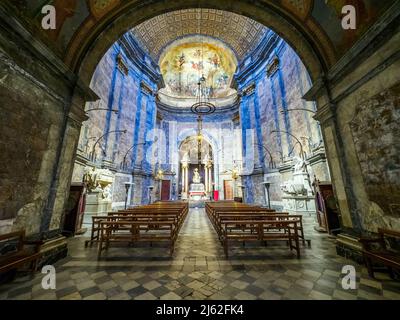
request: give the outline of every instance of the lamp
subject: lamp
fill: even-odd
[[[264,181],[260,184],[264,185],[266,192],[266,202],[268,202],[268,208],[271,209],[270,200],[269,188],[271,183],[272,182],[266,181]]]
[[[154,186],[148,186],[149,196],[149,204],[151,204],[151,193],[154,188]]]
[[[143,143],[137,143],[132,145],[126,152],[123,158],[123,161],[122,161],[120,166],[123,170],[127,169],[126,160],[127,157],[129,152],[136,146],[142,145],[145,146],[146,144],[146,142],[141,142]]]
[[[124,183],[126,192],[125,199],[125,211],[127,208],[127,204],[128,194],[130,187],[135,185],[135,184],[130,182],[126,182]]]
[[[97,145],[102,138],[107,135],[111,133],[120,133],[124,134],[128,131],[126,129],[124,130],[117,130],[109,131],[98,138],[96,142],[94,144],[92,148],[91,157],[90,155],[91,161],[94,161],[95,155],[95,150]]]
[[[247,188],[243,185],[239,185],[238,187],[242,189],[242,202],[245,203],[245,188]]]
[[[158,180],[162,180],[164,177],[164,173],[162,169],[159,169],[157,172],[156,176],[155,174],[155,179]]]
[[[239,176],[239,172],[238,171],[235,167],[233,170],[232,168],[232,178],[235,180],[237,180]]]

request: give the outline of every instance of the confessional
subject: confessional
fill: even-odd
[[[317,179],[315,179],[313,184],[315,197],[315,203],[317,219],[318,225],[314,228],[320,232],[326,232],[335,235],[340,232],[340,227],[339,212],[333,189],[331,182],[322,182]]]
[[[63,230],[63,234],[67,236],[72,236],[78,234],[82,234],[86,232],[86,228],[82,228],[84,212],[85,204],[85,187],[83,183],[72,183],[70,189],[69,196],[65,211],[65,217]]]

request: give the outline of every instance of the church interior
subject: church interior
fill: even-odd
[[[85,1],[3,0],[0,4],[0,165],[0,300],[400,300],[400,0],[311,1],[267,0]],[[345,28],[343,6],[348,5],[356,11],[355,28]],[[56,282],[43,282],[53,271]],[[56,18],[52,27],[52,11]]]

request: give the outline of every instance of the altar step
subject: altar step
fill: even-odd
[[[205,208],[205,200],[199,200],[195,201],[191,200],[190,202],[189,200],[189,208]]]

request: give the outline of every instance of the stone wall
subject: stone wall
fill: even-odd
[[[341,173],[336,167],[334,171],[335,176],[346,175],[349,190],[346,203],[341,202],[342,206],[348,206],[350,211],[342,210],[346,214],[350,215],[348,227],[352,227],[361,231],[376,232],[378,227],[383,227],[400,230],[399,208],[400,202],[399,170],[400,166],[399,153],[399,88],[400,80],[399,69],[400,63],[398,59],[388,64],[386,69],[362,85],[338,103],[336,109],[337,125],[342,141],[346,166]],[[352,75],[343,79],[340,86],[348,86],[358,78],[365,76],[366,71],[381,70],[381,66],[389,56],[397,54],[400,43],[400,34],[396,33],[386,44],[354,71]]]
[[[42,216],[49,194],[56,157],[56,152],[61,134],[63,118],[62,104],[44,90],[36,86],[30,79],[23,75],[22,70],[12,62],[2,52],[2,58],[0,64],[2,80],[0,98],[1,111],[0,124],[1,145],[0,160],[1,164],[0,207],[0,221],[13,219],[13,229],[27,228],[27,234],[40,233]]]
[[[1,21],[1,29],[9,31],[0,33],[0,107],[1,111],[0,126],[0,234],[15,230],[25,229],[27,235],[35,237],[57,235],[61,231],[65,200],[68,195],[72,164],[81,122],[85,118],[81,108],[84,97],[83,88],[79,88],[70,73],[54,55],[36,42],[32,43],[23,31],[6,25],[7,21]],[[72,92],[76,93],[76,100],[72,101]]]

